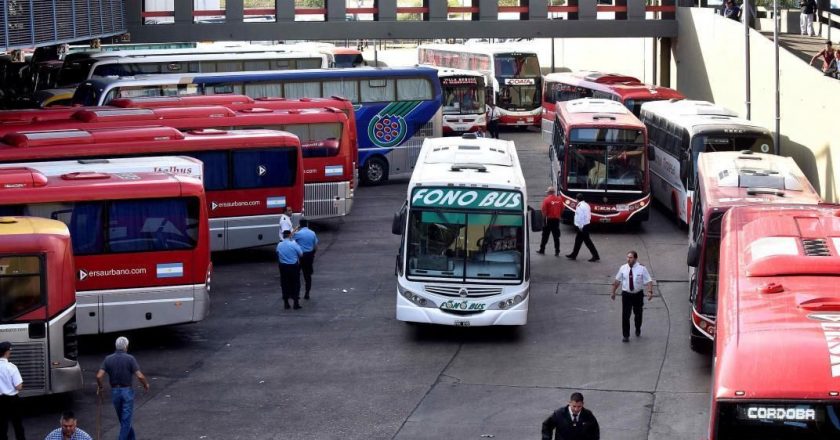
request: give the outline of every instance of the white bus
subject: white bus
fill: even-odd
[[[186,156],[144,156],[143,157],[121,158],[86,159],[39,162],[26,162],[0,165],[3,168],[13,167],[18,168],[24,167],[34,169],[46,176],[61,176],[70,173],[107,173],[111,174],[147,172],[156,172],[194,178],[203,182],[203,164],[200,160]]]
[[[772,153],[774,149],[772,136],[768,129],[753,122],[739,117],[734,112],[709,102],[690,100],[650,101],[642,105],[639,119],[647,126],[649,143],[655,150],[655,159],[650,163],[651,187],[654,198],[670,209],[681,224],[685,225],[691,216],[690,209],[696,184],[697,156],[703,152],[752,150],[761,153]]]
[[[486,109],[485,100],[488,93],[492,96],[492,89],[486,89],[484,75],[476,71],[430,66],[437,70],[441,86],[442,132],[444,136],[451,135],[460,135],[464,133],[486,132]]]
[[[473,133],[459,137],[425,139],[408,188],[406,202],[395,216],[391,231],[402,236],[396,264],[397,286],[396,318],[401,321],[459,326],[524,325],[527,321],[529,297],[529,238],[530,210],[539,229],[542,219],[537,219],[539,212],[527,209],[526,184],[513,141],[477,138]]]
[[[493,89],[492,100],[499,108],[501,114],[500,125],[525,127],[530,126],[541,126],[541,103],[542,78],[537,52],[519,46],[475,44],[466,45],[450,44],[426,44],[418,47],[418,59],[420,64],[426,65],[478,71],[484,75],[487,85]]]

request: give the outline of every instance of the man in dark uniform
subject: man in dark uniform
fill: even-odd
[[[584,400],[581,393],[576,392],[571,395],[569,404],[557,410],[542,423],[542,440],[600,440],[600,430],[597,420],[591,411],[584,408]]]
[[[303,253],[300,258],[300,267],[304,280],[305,292],[304,299],[309,300],[312,281],[312,275],[314,271],[314,258],[318,243],[317,235],[312,230],[308,228],[308,219],[300,219],[300,227],[294,234],[294,240],[300,247]]]
[[[300,283],[300,259],[303,253],[300,246],[291,238],[292,233],[289,229],[282,232],[283,240],[277,246],[276,251],[278,258],[279,270],[281,278],[281,288],[284,305],[284,309],[291,309],[289,302],[290,299],[294,301],[294,309],[302,309],[299,303]]]

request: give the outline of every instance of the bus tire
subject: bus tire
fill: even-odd
[[[364,183],[368,185],[376,185],[381,184],[388,180],[388,163],[384,158],[377,156],[368,159],[363,169],[362,178]]]

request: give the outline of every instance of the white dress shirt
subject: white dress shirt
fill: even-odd
[[[499,120],[501,115],[501,114],[498,108],[498,107],[493,106],[495,107],[490,107],[488,113],[488,119],[492,121]]]
[[[18,368],[4,357],[0,358],[0,394],[8,396],[18,395],[18,390],[15,388],[23,382]]]
[[[285,214],[281,214],[279,222],[279,236],[282,240],[283,236],[283,232],[288,229],[289,231],[293,230],[293,225],[291,217]]]
[[[633,290],[631,290],[629,280],[630,268],[629,264],[625,263],[620,268],[614,280],[621,282],[621,290],[625,292],[637,293],[642,292],[647,284],[652,282],[652,279],[646,267],[638,263],[634,264],[632,268],[633,278]]]
[[[574,225],[580,229],[589,224],[591,220],[591,209],[588,203],[584,201],[579,201],[575,209]]]

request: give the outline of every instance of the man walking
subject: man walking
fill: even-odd
[[[115,346],[115,352],[106,357],[96,375],[98,395],[103,392],[103,382],[106,374],[108,375],[111,391],[111,400],[120,423],[119,440],[135,440],[136,436],[132,424],[135,394],[133,387],[133,380],[136,376],[144,388],[145,392],[149,391],[150,385],[146,378],[141,371],[135,358],[126,352],[130,341],[125,337],[121,336],[116,339]]]
[[[83,430],[77,428],[77,419],[72,411],[66,411],[61,415],[60,424],[61,427],[54,430],[47,435],[44,440],[92,440],[91,436]]]
[[[25,440],[24,428],[22,423],[21,408],[19,393],[23,387],[23,383],[22,378],[18,369],[14,364],[9,361],[12,347],[11,343],[5,341],[0,344],[0,440],[8,440],[8,425],[11,420],[16,440]]]
[[[815,0],[800,0],[799,3],[801,12],[800,15],[800,25],[801,35],[809,35],[815,38],[816,34],[813,25],[814,19],[814,15],[817,9],[817,5]]]
[[[301,247],[291,238],[292,234],[290,230],[285,230],[283,233],[283,240],[277,245],[276,252],[278,256],[279,271],[281,278],[281,288],[284,305],[284,309],[290,309],[289,299],[292,299],[294,303],[294,309],[302,309],[299,303],[300,285],[300,259],[303,253]]]
[[[312,281],[312,275],[314,271],[314,257],[317,249],[318,241],[317,235],[312,230],[308,228],[308,219],[300,219],[300,228],[294,234],[295,241],[300,247],[303,253],[300,258],[300,266],[304,281],[305,287],[304,299],[309,301]]]
[[[600,432],[599,425],[596,418],[590,410],[584,408],[584,399],[581,393],[577,392],[571,394],[569,404],[557,410],[542,423],[542,440],[600,440]]]
[[[501,114],[499,110],[492,101],[488,104],[487,117],[487,125],[489,133],[492,138],[499,139],[499,122]]]
[[[591,219],[591,209],[588,203],[583,200],[583,195],[579,193],[576,197],[577,203],[575,210],[574,223],[576,230],[574,246],[572,253],[565,256],[571,260],[575,260],[580,250],[582,243],[585,243],[591,255],[590,262],[596,262],[600,260],[599,255],[589,235],[589,226]]]
[[[622,302],[622,328],[623,342],[629,342],[630,320],[631,309],[635,319],[635,334],[638,338],[641,334],[642,318],[644,301],[643,294],[646,289],[648,293],[648,301],[652,300],[653,292],[651,277],[645,266],[637,263],[637,252],[630,250],[627,255],[627,263],[621,266],[612,285],[611,300],[615,300],[617,287],[621,286]]]
[[[560,219],[563,209],[563,203],[562,198],[556,195],[555,187],[549,186],[546,191],[547,194],[542,203],[541,210],[542,214],[546,220],[545,226],[542,231],[541,242],[537,254],[544,254],[546,245],[550,234],[553,239],[554,247],[555,251],[554,255],[559,257],[559,252],[560,246],[559,241],[560,235]]]

